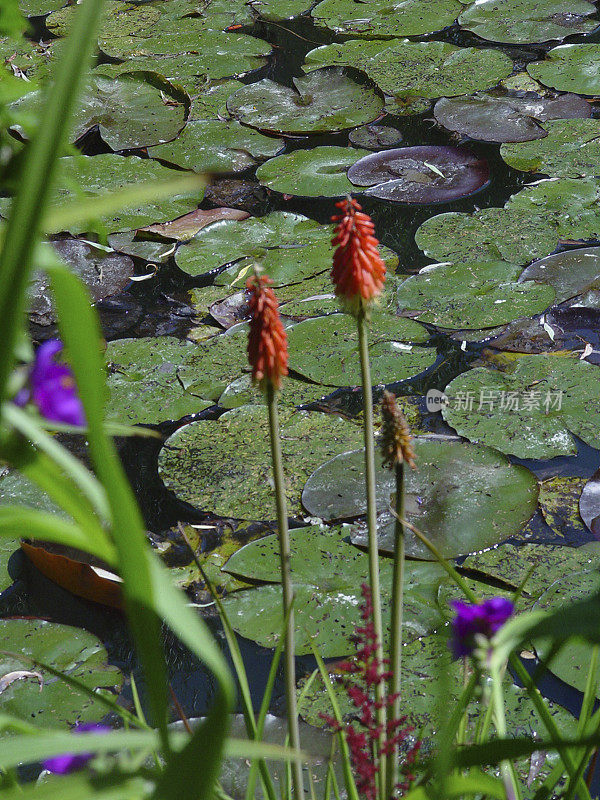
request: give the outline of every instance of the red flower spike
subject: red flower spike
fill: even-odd
[[[341,300],[348,312],[357,315],[361,309],[365,309],[376,296],[380,295],[384,284],[386,269],[378,249],[379,242],[374,235],[374,224],[370,217],[364,213],[356,200],[348,198],[335,204],[344,213],[332,216],[332,222],[338,223],[332,243],[336,248],[333,259],[333,267],[331,273],[331,279],[335,287],[335,293]]]
[[[275,390],[281,387],[281,378],[288,374],[287,359],[287,336],[279,315],[278,302],[270,286],[272,282],[267,276],[253,276],[246,282],[246,287],[250,294],[248,302],[251,317],[247,351],[249,362],[252,368],[252,379],[264,389],[267,382],[271,384]]]

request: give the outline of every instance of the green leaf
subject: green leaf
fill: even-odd
[[[419,35],[434,32],[453,24],[463,7],[455,0],[389,0],[373,0],[365,9],[351,0],[323,0],[312,10],[311,15],[317,24],[324,25],[337,34],[347,34],[369,38]]]
[[[300,149],[275,157],[257,169],[256,175],[261,184],[276,192],[304,197],[338,197],[357,191],[357,187],[348,180],[347,171],[358,159],[369,154],[370,151],[338,146],[318,146],[308,150]]]
[[[595,96],[600,92],[600,44],[570,44],[553,48],[547,52],[545,60],[533,62],[527,66],[527,71],[531,76],[545,85],[561,91],[577,92],[579,94]]]
[[[597,165],[600,154],[600,121],[592,119],[552,120],[545,125],[549,136],[537,141],[502,145],[500,151],[502,157],[510,166],[523,171],[542,173],[551,177],[560,177],[583,178],[597,176],[600,171]]]

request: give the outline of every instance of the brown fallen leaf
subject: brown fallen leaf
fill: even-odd
[[[35,672],[24,670],[18,670],[6,674],[0,677],[0,695],[11,684],[16,681],[32,677],[38,678],[39,686],[39,691],[42,692],[43,682],[43,677],[39,672]]]
[[[169,222],[153,224],[139,229],[139,231],[153,233],[168,238],[179,240],[189,240],[203,228],[212,223],[223,220],[244,220],[251,215],[247,212],[225,207],[206,210],[196,210]]]

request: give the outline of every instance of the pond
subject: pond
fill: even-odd
[[[332,217],[336,200],[352,192],[373,219],[388,273],[384,294],[370,322],[374,397],[391,387],[414,431],[419,469],[408,479],[408,513],[482,595],[515,591],[534,566],[519,607],[547,608],[597,589],[600,524],[598,493],[600,277],[600,15],[595,5],[519,0],[369,2],[288,0],[125,3],[111,0],[101,27],[98,61],[78,110],[71,149],[61,158],[58,199],[97,194],[143,180],[177,178],[186,170],[211,175],[208,187],[56,229],[53,249],[87,282],[102,320],[112,419],[150,429],[156,435],[118,437],[119,450],[146,521],[150,540],[188,596],[222,639],[218,617],[188,543],[222,596],[246,659],[254,702],[259,705],[281,623],[266,418],[260,394],[250,383],[245,354],[248,310],[244,284],[255,262],[273,279],[289,341],[290,373],[280,397],[299,620],[328,659],[350,655],[361,581],[366,575],[360,381],[354,325],[339,309],[330,285]],[[34,631],[41,658],[59,649],[56,664],[82,675],[93,666],[93,680],[133,708],[132,674],[143,698],[143,683],[119,606],[119,584],[101,571],[72,566],[82,554],[9,542],[0,551],[0,609],[4,649],[20,650]],[[406,712],[415,726],[427,725],[431,697],[421,686],[434,675],[440,615],[456,592],[418,542],[409,542],[406,584]],[[14,75],[45,86],[72,22],[74,7],[57,0],[21,0],[33,28],[25,42],[0,41],[3,57]],[[202,716],[213,698],[214,686],[196,660],[174,638],[166,636],[172,691],[188,717]],[[7,709],[32,718],[70,723],[101,718],[93,702],[75,710],[64,686],[37,698],[29,681],[6,688]],[[582,644],[560,655],[541,687],[551,699],[576,711],[590,649]],[[40,95],[28,90],[10,106],[3,138],[13,156],[29,138]],[[31,289],[30,329],[37,343],[57,336],[48,281],[39,273]],[[386,472],[378,471],[378,519],[383,583],[390,581],[393,519],[387,510],[394,488]],[[14,472],[0,474],[0,499],[52,510],[51,501]],[[516,686],[508,710],[515,729],[534,736],[538,722]],[[314,669],[308,638],[296,642],[300,682]],[[323,692],[314,691],[302,706],[305,720],[317,725]],[[58,438],[85,461],[84,438],[62,433]],[[10,206],[11,173],[6,171],[0,213]],[[283,709],[283,687],[278,684],[271,711]]]

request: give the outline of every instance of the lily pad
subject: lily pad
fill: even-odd
[[[584,486],[579,502],[579,513],[586,526],[596,538],[600,539],[600,469],[592,477]]]
[[[578,451],[573,434],[594,447],[600,436],[598,384],[598,368],[579,358],[579,354],[562,353],[557,355],[550,354],[521,356],[512,360],[506,372],[480,367],[467,371],[453,380],[445,389],[449,402],[442,412],[444,419],[461,435],[475,442],[481,442],[521,458],[547,459],[560,455],[573,455]]]
[[[434,111],[435,118],[443,127],[474,139],[492,142],[522,142],[547,137],[547,131],[540,123],[553,119],[591,117],[590,105],[576,94],[566,94],[556,98],[522,97],[506,94],[495,95],[487,93],[478,93],[471,97],[443,98],[437,102]]]
[[[447,558],[463,555],[495,544],[518,532],[535,511],[538,495],[537,481],[528,470],[511,464],[506,457],[491,448],[476,446],[447,437],[414,437],[418,470],[406,472],[406,518],[427,535]],[[366,512],[364,493],[364,450],[343,454],[320,466],[306,482],[301,501],[309,513],[325,520],[356,517]],[[395,475],[378,464],[376,474],[378,511],[388,511],[395,490]],[[379,516],[378,535],[380,549],[387,552],[394,551],[394,519],[390,513]],[[432,554],[410,533],[406,542],[408,555],[429,560]],[[355,529],[352,536],[354,542],[364,545],[367,539],[362,529]]]
[[[542,609],[555,610],[575,602],[591,598],[600,588],[599,572],[597,568],[567,574],[557,579],[540,598],[535,607]],[[580,638],[571,638],[562,649],[549,663],[549,669],[555,675],[580,691],[584,691],[588,675],[592,650],[594,645]],[[550,654],[551,642],[534,642],[539,658],[544,659]],[[596,676],[597,681],[600,677],[600,668]],[[600,696],[597,689],[596,695]]]
[[[64,0],[19,0],[19,10],[28,17],[44,16],[60,8],[64,5]]]
[[[81,155],[59,159],[57,187],[51,207],[84,197],[98,197],[139,184],[173,179],[180,174],[155,162],[133,156],[125,158],[112,154],[102,154],[91,157]],[[126,231],[157,222],[166,222],[197,208],[203,197],[203,191],[197,189],[193,192],[164,199],[135,204],[100,218],[100,222],[111,232]],[[84,222],[67,227],[72,234],[84,233],[89,226]]]
[[[190,114],[190,121],[197,120],[222,120],[229,117],[226,106],[226,102],[230,95],[244,86],[243,82],[235,80],[207,81],[205,80],[199,92],[193,96]]]
[[[183,389],[178,379],[178,369],[194,349],[192,344],[170,337],[114,340],[107,345],[106,357],[109,375],[108,384],[110,392],[108,412],[111,417],[130,423],[156,424],[168,420],[175,420],[202,410],[212,404]]]
[[[459,24],[466,29],[489,41],[508,43],[535,43],[553,40],[561,40],[576,34],[589,33],[599,25],[592,17],[596,12],[595,5],[587,0],[479,0],[467,8],[459,17]]]
[[[258,406],[242,406],[226,413],[214,421],[198,421],[182,427],[167,440],[159,456],[159,471],[164,484],[180,499],[220,516],[258,520],[275,518],[275,503],[272,486],[271,466],[266,408]],[[281,425],[286,466],[286,489],[289,513],[296,516],[301,515],[300,497],[301,489],[307,477],[321,461],[359,443],[362,437],[362,428],[337,416],[318,413],[298,412],[281,408]]]
[[[476,91],[494,86],[501,80],[511,74],[513,67],[511,60],[499,50],[455,47],[447,43],[435,41],[414,43],[401,40],[392,42],[351,40],[340,44],[325,45],[310,51],[306,58],[306,69],[327,65],[349,66],[363,71],[387,94],[397,97],[416,96],[420,98],[435,98],[471,94]]]
[[[500,261],[445,263],[425,267],[420,273],[406,279],[399,289],[397,297],[399,311],[423,321],[445,328],[466,329],[480,329],[501,325],[521,316],[530,316],[541,312],[553,303],[556,294],[551,286],[544,286],[529,280],[522,282],[518,280],[521,270],[520,266]]]
[[[311,149],[299,149],[272,159],[257,169],[256,176],[261,184],[279,193],[305,197],[339,197],[352,192],[356,192],[356,186],[347,179],[347,171],[354,163],[370,151],[338,146],[318,146]]]
[[[344,540],[347,529],[313,527],[290,530],[291,567],[295,601],[294,607],[296,632],[295,651],[298,655],[312,652],[311,643],[324,658],[346,655],[355,651],[353,639],[356,627],[360,624],[361,584],[368,581],[368,556]],[[266,647],[276,647],[282,627],[281,586],[271,584],[280,580],[278,536],[269,536],[245,546],[230,558],[224,569],[237,576],[266,581],[270,584],[230,595],[224,601],[226,612],[234,630]],[[405,602],[403,623],[406,641],[421,636],[441,625],[441,616],[436,603],[438,586],[446,578],[438,565],[409,563],[405,569]],[[392,564],[388,561],[380,564],[384,629],[388,627],[390,615]]]
[[[116,667],[107,664],[107,655],[99,640],[92,634],[80,629],[36,619],[2,619],[0,623],[0,650],[29,655],[80,681],[93,690],[108,689],[116,693],[122,685],[122,675]],[[16,671],[35,671],[37,675],[13,681],[2,691],[2,703],[4,712],[41,728],[55,728],[71,726],[76,723],[97,722],[106,714],[106,707],[88,697],[26,659],[3,654],[0,658],[0,675],[4,676]]]
[[[186,118],[186,106],[190,101],[185,94],[156,73],[140,72],[124,72],[116,78],[110,78],[97,74],[92,75],[87,90],[80,100],[74,123],[73,139],[78,139],[97,125],[103,140],[114,150],[145,147],[174,139],[184,127]]]
[[[552,530],[569,542],[581,543],[589,538],[578,509],[579,502],[585,483],[585,478],[573,476],[559,476],[542,481],[540,487],[540,509],[545,520]]]
[[[526,69],[531,76],[545,85],[550,86],[560,91],[567,91],[585,95],[595,96],[600,93],[600,44],[571,44],[556,47],[547,52],[545,60],[531,63]]]
[[[218,400],[219,406],[228,409],[237,408],[244,405],[264,405],[264,396],[260,389],[253,385],[250,374],[245,374],[228,385]],[[278,396],[278,402],[282,405],[297,407],[320,400],[329,390],[319,385],[288,377],[283,384]]]
[[[397,147],[404,138],[398,129],[388,126],[372,124],[368,124],[352,130],[349,135],[349,142],[353,146],[375,151]]]
[[[178,370],[177,379],[185,390],[199,397],[216,402],[228,385],[250,369],[247,358],[247,326],[239,325],[226,332],[209,338],[199,343],[189,351],[187,357]]]
[[[175,140],[148,149],[149,156],[196,172],[240,172],[266,159],[276,155],[284,146],[283,140],[265,136],[247,128],[234,121],[206,120],[193,120],[188,122],[183,131]]]
[[[430,204],[447,202],[473,194],[488,184],[490,179],[488,162],[467,150],[455,147],[429,146],[420,146],[389,150],[364,156],[349,168],[348,177],[355,185],[371,187],[364,193],[378,198],[408,203]]]
[[[257,11],[261,18],[271,21],[280,21],[298,16],[308,11],[314,4],[315,0],[251,0],[250,4],[253,10]]]
[[[535,281],[548,284],[554,288],[556,293],[556,302],[560,303],[590,290],[600,288],[600,247],[574,249],[552,255],[533,263],[522,272],[519,281]]]
[[[81,240],[75,239],[64,239],[52,243],[53,247],[70,268],[74,272],[83,280],[95,301],[117,293],[128,285],[134,270],[132,260],[127,256],[115,253],[106,253]],[[30,294],[29,307],[31,321],[39,325],[47,326],[56,322],[56,315],[53,308],[53,297],[50,285],[50,280],[46,273],[37,273],[29,289]]]
[[[600,121],[593,119],[552,120],[545,125],[549,136],[538,141],[502,145],[500,152],[503,159],[511,166],[522,171],[542,173],[551,177],[564,177],[581,178],[592,177],[600,174],[598,163],[600,156]]]
[[[472,214],[460,212],[451,212],[431,217],[420,226],[415,235],[416,243],[429,257],[451,262],[504,261],[521,264],[546,255],[555,250],[559,242],[558,225],[550,214],[544,216],[544,208],[539,208],[537,204],[527,208],[487,208]]]
[[[337,34],[349,34],[355,36],[363,36],[369,39],[379,37],[385,38],[418,35],[435,32],[453,24],[462,9],[462,4],[453,0],[385,0],[372,0],[367,4],[358,4],[353,0],[322,0],[310,13],[317,24],[325,26]]]
[[[332,314],[328,316],[309,319],[294,326],[288,333],[289,365],[291,369],[318,383],[330,386],[357,386],[361,384],[360,362],[358,356],[358,338],[355,319],[346,314]],[[373,315],[370,340],[371,378],[373,385],[391,383],[411,378],[427,369],[436,361],[437,355],[435,349],[416,346],[407,342],[423,342],[429,338],[427,332],[417,323],[385,314]]]
[[[227,101],[227,110],[243,124],[265,131],[296,135],[338,132],[372,121],[380,115],[384,104],[383,100],[374,90],[351,79],[340,69],[333,68],[314,71],[303,77],[293,78],[294,89],[266,79],[250,84],[235,92]]]
[[[169,222],[154,224],[141,229],[140,233],[148,232],[171,240],[186,241],[192,238],[203,228],[212,223],[223,220],[243,220],[249,217],[249,213],[233,208],[222,207],[203,210],[199,209]]]

